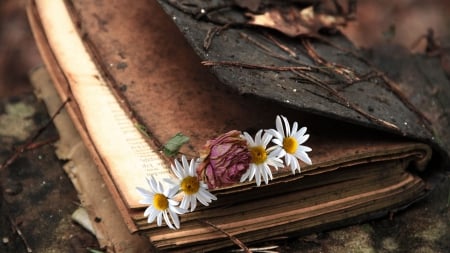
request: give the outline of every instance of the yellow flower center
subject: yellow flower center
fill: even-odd
[[[153,206],[157,209],[161,211],[163,211],[167,209],[169,204],[168,201],[167,197],[165,195],[158,193],[154,195],[153,202]]]
[[[262,146],[255,146],[250,148],[251,160],[251,162],[256,164],[260,164],[265,162],[267,158],[267,153],[264,147]]]
[[[296,151],[298,147],[298,143],[296,139],[292,137],[287,137],[283,139],[283,147],[286,152],[290,154],[294,154]]]
[[[186,194],[191,195],[197,193],[199,189],[200,185],[199,181],[198,181],[197,177],[190,176],[186,176],[181,182],[181,190]]]

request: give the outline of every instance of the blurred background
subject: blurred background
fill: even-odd
[[[32,34],[29,27],[25,11],[26,0],[0,0],[0,97],[7,97],[20,95],[31,91],[31,87],[28,80],[28,73],[32,68],[41,64],[40,56],[34,42]]]

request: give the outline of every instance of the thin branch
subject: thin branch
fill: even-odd
[[[314,36],[313,38],[320,40],[320,41],[329,45],[345,53],[347,53],[364,63],[368,66],[372,68],[372,70],[378,77],[382,78],[386,87],[391,90],[396,97],[400,99],[401,102],[419,118],[424,124],[427,129],[432,133],[433,133],[430,125],[432,124],[430,120],[414,105],[408,99],[401,91],[398,84],[387,76],[387,75],[376,67],[370,61],[354,52],[353,50],[344,48],[330,41],[324,37],[320,36]]]
[[[239,62],[227,61],[202,61],[201,63],[205,66],[222,66],[237,67],[249,69],[259,69],[275,71],[290,71],[294,70],[311,71],[311,67],[301,66],[278,66],[258,65]]]
[[[272,54],[272,50],[268,47],[263,44],[255,39],[249,35],[243,32],[239,32],[239,35],[243,38],[252,43],[258,47],[262,49],[267,52],[271,52]]]
[[[38,130],[26,143],[19,148],[7,159],[0,165],[0,171],[1,171],[7,167],[17,159],[24,151],[50,143],[50,141],[45,141],[41,143],[35,143],[36,139],[52,124],[54,119],[60,112],[65,106],[68,103],[69,99],[68,97],[61,105],[58,109],[46,123],[46,124],[39,129]]]
[[[26,151],[35,149],[39,148],[43,146],[45,146],[51,143],[53,143],[59,139],[59,137],[55,136],[42,141],[38,141],[31,143],[26,147],[25,148]]]
[[[268,33],[266,32],[264,32],[264,35],[272,42],[282,50],[289,54],[291,56],[296,58],[297,56],[297,54],[291,49],[287,46],[283,44]]]
[[[234,243],[241,248],[244,252],[249,253],[251,253],[250,249],[243,243],[238,239],[229,233],[217,226],[206,220],[199,220],[201,219],[197,220],[202,223],[206,224],[212,227],[218,231],[223,233],[224,234]]]
[[[10,221],[12,227],[14,231],[15,232],[17,233],[23,242],[23,243],[25,246],[28,253],[32,253],[33,251],[27,241],[25,237],[13,219],[8,215],[8,217]]]
[[[228,29],[228,27],[231,25],[229,24],[225,24],[224,26],[218,27],[215,26],[208,30],[208,31],[204,39],[203,46],[205,50],[208,50],[211,45],[212,41],[215,36],[220,34],[223,30]]]
[[[378,118],[366,112],[361,108],[347,99],[347,98],[342,95],[336,90],[330,86],[318,79],[308,74],[293,70],[293,72],[300,76],[300,77],[304,78],[321,87],[329,92],[334,96],[340,100],[342,104],[360,114],[366,118],[371,121],[382,125],[390,129],[397,130],[395,131],[400,131],[400,129],[395,125],[384,120]]]
[[[305,39],[302,39],[302,43],[307,53],[313,61],[314,60],[317,64],[322,65],[328,67],[330,70],[343,77],[347,80],[347,83],[351,83],[355,81],[359,81],[360,79],[356,73],[350,68],[335,63],[331,63],[321,57],[314,48],[309,40]]]
[[[402,101],[405,106],[418,116],[420,120],[426,123],[426,127],[428,127],[432,124],[430,120],[410,102],[408,98],[403,94],[399,88],[399,85],[394,81],[388,77],[382,72],[377,70],[378,75],[382,78],[387,85],[390,90]]]
[[[300,66],[309,67],[312,69],[316,69],[316,67],[310,66],[306,64],[299,61],[298,60],[295,52],[287,46],[282,44],[274,39],[273,37],[266,33],[263,34],[267,37],[266,40],[278,47],[283,51],[290,55],[292,57],[289,57],[275,53],[273,50],[256,39],[249,35],[243,32],[239,32],[240,36],[261,49],[262,49],[262,52],[274,58],[291,63],[296,64]]]

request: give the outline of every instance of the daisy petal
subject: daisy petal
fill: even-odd
[[[305,134],[307,135],[303,135],[298,138],[296,138],[299,144],[303,144],[305,142],[309,139],[309,134]]]
[[[254,164],[250,164],[250,169],[249,180],[252,180],[256,174],[257,169],[258,170],[256,165]]]
[[[166,224],[169,228],[174,229],[175,229],[174,226],[173,226],[171,221],[168,215],[168,213],[166,210],[164,213],[163,211],[163,216]]]
[[[290,136],[290,126],[288,121],[286,117],[282,116],[283,122],[284,120],[285,129],[285,133],[286,133],[285,137]]]
[[[298,152],[298,155],[296,152],[296,154],[299,158],[301,160],[307,164],[310,165],[312,164],[312,162],[308,155],[304,152]]]
[[[295,171],[298,170],[300,173],[300,166],[297,159],[293,158],[292,160],[291,169],[293,174],[295,175]]]
[[[298,127],[298,123],[296,122],[294,122],[293,125],[291,133],[293,136],[297,131]]]
[[[307,127],[302,127],[298,132],[299,135],[304,135],[306,133],[307,129]]]
[[[136,187],[136,189],[139,193],[145,197],[152,197],[153,195],[152,193],[145,189],[140,187]]]
[[[255,171],[255,177],[257,186],[260,186],[261,183],[260,170],[258,167]]]
[[[189,174],[185,172],[188,172],[188,169],[190,165],[189,164],[187,160],[186,156],[183,155],[181,158],[182,160],[182,164],[183,166],[181,168],[183,173],[183,177],[185,177]]]
[[[256,133],[255,138],[255,144],[258,143],[262,143],[262,136],[261,138],[262,134],[262,130],[260,130]]]
[[[279,142],[280,141],[283,139],[283,136],[277,131],[273,129],[270,129],[265,131],[267,132],[273,136],[275,141],[276,138]]]
[[[148,177],[147,180],[148,184],[149,184],[151,189],[153,192],[157,191],[157,183],[155,179],[153,178],[155,177]]]
[[[181,199],[180,208],[187,209],[189,207],[190,199],[189,201],[189,196],[184,196],[182,200]]]
[[[268,174],[266,168],[266,167],[268,168],[267,164],[266,166],[262,166],[261,174],[263,179],[266,184],[268,184]]]
[[[150,207],[146,208],[145,212],[144,210],[144,215],[145,217],[149,216],[149,215],[152,211],[153,208],[149,206]]]
[[[172,163],[171,166],[171,168],[173,172],[177,178],[181,178],[182,177],[181,173],[176,166],[175,164],[175,167]]]
[[[153,208],[152,207],[150,213],[149,211],[148,219],[148,223],[152,223],[155,219],[160,213],[161,212]]]
[[[159,212],[161,213],[158,213],[157,218],[157,225],[160,226],[162,225],[163,212]]]
[[[204,190],[202,190],[201,193],[201,197],[205,199],[206,200],[208,200],[208,202],[212,202],[213,200],[217,200],[217,197],[208,191]]]
[[[171,187],[167,193],[167,195],[170,199],[172,197],[180,190],[180,186],[178,185],[174,185],[176,186]]]
[[[265,134],[264,132],[264,134],[261,141],[262,145],[265,147],[269,144],[273,137],[272,135],[266,132]]]
[[[179,229],[180,227],[180,223],[178,215],[175,213],[170,209],[168,211],[173,222],[176,228]]]
[[[313,150],[311,148],[307,146],[299,145],[299,146],[296,152],[309,152]]]
[[[276,128],[278,132],[282,135],[282,138],[281,139],[285,137],[284,132],[283,125],[282,127],[282,122],[280,116],[277,116],[276,119]]]
[[[245,180],[250,177],[249,176],[251,170],[250,168],[248,169],[247,170],[241,177],[240,182],[242,182],[247,181]]]
[[[190,162],[189,167],[188,171],[187,169],[188,175],[189,176],[195,176],[196,169],[197,165],[197,163],[193,158]]]
[[[246,140],[249,146],[255,146],[255,142],[254,142],[252,137],[246,132],[243,132],[244,137]]]
[[[197,198],[193,196],[191,196],[190,203],[191,208],[191,212],[195,210],[197,203]]]

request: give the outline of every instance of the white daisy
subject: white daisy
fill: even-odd
[[[285,165],[291,168],[293,175],[297,169],[301,173],[300,166],[298,159],[299,159],[309,165],[313,164],[307,153],[313,150],[311,148],[303,145],[302,144],[308,140],[310,134],[305,134],[308,128],[303,127],[298,131],[298,123],[294,122],[291,130],[290,125],[286,117],[282,116],[276,116],[276,131],[274,128],[266,131],[274,136],[272,142],[277,145],[274,151],[273,151],[276,156],[281,158],[284,157]]]
[[[163,217],[168,227],[172,229],[180,229],[180,223],[178,214],[184,214],[187,210],[178,207],[179,202],[175,201],[173,198],[176,194],[176,192],[172,186],[170,190],[164,190],[161,182],[157,182],[153,176],[146,179],[149,185],[151,190],[149,191],[140,187],[136,188],[143,197],[140,201],[141,204],[147,204],[150,206],[144,211],[144,216],[148,218],[148,223],[152,223],[156,218],[157,222],[157,226],[161,226]]]
[[[181,164],[176,158],[174,162],[176,164],[171,166],[172,170],[178,179],[176,189],[176,191],[181,191],[183,197],[181,202],[180,207],[187,210],[190,206],[190,211],[194,211],[197,205],[197,200],[204,205],[207,206],[213,201],[211,200],[217,200],[216,196],[215,196],[209,192],[207,184],[202,181],[200,181],[196,173],[198,163],[193,159],[188,164],[187,158],[183,155],[181,158]]]
[[[266,147],[270,142],[272,138],[272,135],[268,133],[264,133],[262,136],[263,131],[259,130],[255,136],[255,140],[246,132],[243,133],[243,138],[245,138],[251,155],[251,161],[249,165],[249,169],[243,174],[240,181],[243,182],[248,178],[249,182],[255,177],[257,186],[261,185],[261,177],[267,185],[270,177],[271,181],[273,178],[271,170],[269,166],[276,168],[283,166],[282,160],[277,157],[274,153],[269,151]]]

